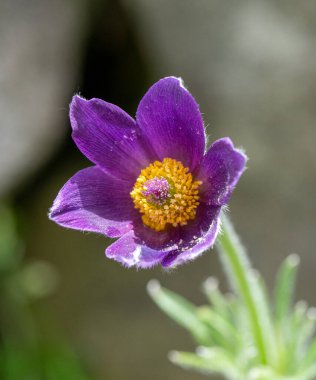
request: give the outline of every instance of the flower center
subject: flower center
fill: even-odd
[[[171,196],[170,192],[171,188],[168,181],[163,177],[155,177],[151,179],[150,179],[145,182],[143,186],[144,190],[142,193],[146,198],[148,203],[152,204],[155,206],[161,206],[168,201],[171,197]]]
[[[199,204],[199,195],[198,188],[202,182],[200,181],[193,181],[193,177],[188,168],[184,167],[181,162],[175,160],[170,158],[165,158],[162,162],[156,161],[141,171],[140,175],[137,179],[131,194],[136,209],[139,209],[142,215],[143,224],[157,231],[162,231],[169,225],[175,227],[179,225],[183,226],[190,220],[194,220],[196,213],[196,209]]]

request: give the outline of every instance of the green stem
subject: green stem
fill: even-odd
[[[253,282],[251,279],[252,269],[245,251],[241,245],[233,228],[227,217],[223,214],[222,219],[222,233],[217,241],[222,258],[223,259],[225,268],[228,272],[229,279],[239,295],[244,301],[248,315],[254,341],[258,350],[259,359],[262,364],[267,364],[267,348],[265,344],[265,340],[262,329],[260,325],[260,317],[256,306],[256,302],[253,291]]]

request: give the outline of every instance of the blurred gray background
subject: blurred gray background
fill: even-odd
[[[103,237],[63,229],[48,221],[47,213],[59,189],[69,177],[89,163],[71,142],[68,118],[68,105],[73,94],[79,92],[86,98],[99,97],[118,105],[133,115],[141,96],[153,82],[166,75],[181,76],[200,105],[211,141],[229,135],[236,145],[244,148],[249,156],[248,169],[242,178],[230,202],[230,214],[256,268],[261,270],[271,290],[276,268],[285,256],[295,251],[302,258],[297,297],[316,305],[315,285],[316,255],[316,103],[316,1],[282,1],[170,0],[27,0],[0,0],[0,198],[13,202],[20,215],[22,236],[25,240],[26,260],[45,259],[55,266],[59,274],[59,285],[54,295],[35,305],[38,323],[49,335],[50,323],[44,315],[48,313],[74,347],[88,373],[95,379],[119,380],[128,379],[203,379],[201,375],[184,372],[167,361],[167,352],[172,349],[192,350],[194,346],[188,335],[159,311],[146,294],[145,287],[150,278],[157,278],[166,286],[181,293],[197,303],[204,302],[200,289],[201,282],[209,275],[220,277],[222,288],[226,288],[215,249],[194,262],[170,273],[157,268],[147,271],[128,270],[104,258],[104,249],[109,242]]]

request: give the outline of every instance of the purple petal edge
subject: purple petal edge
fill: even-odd
[[[204,234],[199,237],[194,243],[189,246],[185,246],[174,251],[164,257],[162,261],[162,266],[166,268],[174,268],[189,262],[201,255],[207,250],[213,247],[220,229],[220,218],[217,216],[212,222],[208,231]]]
[[[127,267],[150,268],[159,264],[166,268],[179,266],[196,258],[213,245],[219,230],[219,214],[220,208],[213,208],[209,206],[205,206],[208,210],[206,213],[202,212],[202,216],[199,215],[200,223],[196,223],[190,226],[183,227],[178,229],[179,236],[177,241],[172,239],[171,234],[169,243],[160,249],[153,249],[142,243],[139,238],[135,235],[134,231],[131,231],[116,241],[106,249],[106,256],[109,258],[119,262]]]
[[[132,231],[130,231],[112,244],[106,249],[105,253],[107,257],[116,261],[120,263],[126,267],[131,267],[135,266],[138,268],[150,268],[160,263],[163,258],[166,254],[165,252],[157,251],[143,245],[137,244],[137,239]]]
[[[247,161],[247,157],[243,151],[235,148],[232,142],[229,138],[222,138],[213,143],[204,157],[203,161],[195,177],[203,182],[200,188],[201,200],[207,204],[220,206],[226,204],[230,197],[232,192],[244,170]]]
[[[127,182],[112,177],[105,173],[99,168],[94,166],[82,170],[76,173],[61,189],[56,198],[50,211],[49,218],[61,226],[78,230],[94,232],[103,234],[109,237],[118,237],[123,235],[132,229],[132,220],[135,212],[129,194],[129,187]]]
[[[70,117],[71,125],[73,130],[72,135],[74,141],[81,152],[95,164],[111,175],[118,178],[134,182],[139,174],[142,168],[146,166],[153,161],[153,157],[149,154],[149,145],[145,143],[142,135],[133,118],[117,106],[99,99],[86,100],[77,95],[74,96],[70,105]]]
[[[175,159],[180,161],[192,171],[201,163],[205,149],[205,131],[201,114],[198,105],[193,97],[184,86],[181,79],[173,77],[168,77],[160,80],[153,85],[147,92],[142,99],[138,107],[136,115],[136,121],[138,126],[148,141],[154,142],[153,147],[160,161],[167,157]]]

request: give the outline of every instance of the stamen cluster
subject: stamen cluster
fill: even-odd
[[[189,220],[194,220],[196,213],[196,209],[199,204],[199,193],[198,188],[202,182],[200,181],[194,181],[191,173],[189,173],[189,168],[184,167],[182,163],[170,158],[165,158],[162,162],[156,161],[141,171],[141,173],[137,180],[131,193],[131,196],[134,202],[135,208],[141,211],[143,223],[147,226],[157,231],[163,231],[169,226],[177,227],[179,225],[186,225]]]
[[[169,182],[163,177],[155,177],[152,179],[150,179],[144,183],[144,188],[143,195],[147,198],[147,202],[153,204],[153,205],[162,206],[168,200],[172,197],[171,196],[170,192],[171,188]]]

